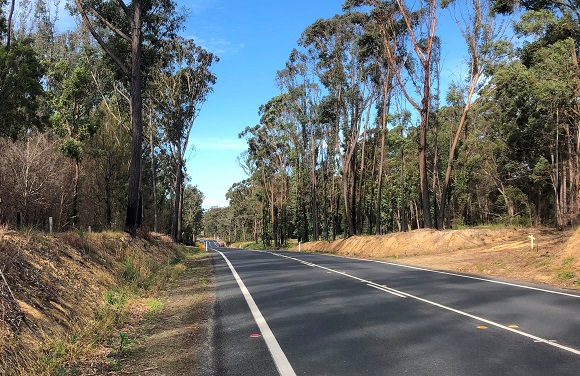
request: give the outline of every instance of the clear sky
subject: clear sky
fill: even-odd
[[[188,156],[187,171],[191,177],[191,183],[198,186],[205,196],[204,208],[229,205],[224,195],[233,183],[248,178],[237,162],[237,157],[247,148],[244,140],[238,139],[238,135],[247,126],[255,126],[259,121],[258,108],[280,92],[275,83],[276,72],[283,68],[292,49],[297,46],[297,42],[303,30],[319,18],[328,18],[341,12],[342,0],[295,0],[291,1],[273,0],[268,1],[260,0],[181,0],[180,3],[189,8],[191,13],[186,25],[185,36],[194,39],[196,43],[219,56],[221,60],[214,67],[217,83],[197,119],[191,134],[190,142],[196,148]],[[448,66],[457,66],[462,57],[444,55],[450,50],[444,47],[442,57]],[[456,30],[454,35],[447,33],[447,40],[458,37]],[[440,22],[449,24],[443,13]],[[452,43],[461,43],[456,39]]]
[[[234,0],[191,0],[182,2],[191,12],[184,35],[194,39],[196,43],[219,56],[221,61],[214,66],[217,82],[192,130],[190,141],[196,148],[188,155],[187,172],[192,176],[191,183],[197,185],[205,196],[204,208],[215,206],[227,206],[226,193],[233,183],[248,178],[237,162],[237,158],[246,148],[246,141],[238,139],[238,135],[247,126],[254,126],[259,122],[258,107],[279,93],[275,83],[276,71],[283,69],[291,50],[297,46],[297,42],[303,30],[319,18],[327,18],[341,12],[342,0],[296,0],[292,1]]]

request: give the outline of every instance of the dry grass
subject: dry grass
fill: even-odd
[[[111,368],[110,354],[119,344],[110,338],[118,340],[120,330],[130,315],[130,301],[142,295],[154,295],[165,288],[185,268],[178,263],[182,258],[183,249],[165,241],[164,237],[152,235],[147,239],[132,239],[122,233],[96,233],[74,232],[56,234],[52,236],[28,230],[15,234],[0,228],[0,269],[7,280],[0,279],[0,374],[9,376],[67,374],[94,374],[98,372],[105,372]],[[14,296],[9,293],[8,285]]]

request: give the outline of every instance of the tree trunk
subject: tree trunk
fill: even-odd
[[[174,184],[174,193],[173,208],[171,226],[171,237],[174,242],[178,242],[178,229],[179,207],[179,203],[181,199],[181,193],[182,175],[181,168],[179,165],[176,169],[176,176]]]
[[[6,49],[10,49],[12,34],[13,33],[12,26],[12,20],[15,8],[15,0],[12,0],[11,2],[8,19],[7,22],[7,34]]]
[[[156,176],[155,161],[154,142],[152,120],[151,110],[150,108],[149,122],[150,132],[150,136],[149,140],[150,144],[151,162],[152,186],[153,205],[154,213],[154,224],[153,231],[158,233],[158,212],[157,205],[156,182]]]
[[[385,83],[383,90],[383,105],[380,132],[381,130],[381,138],[380,155],[379,162],[378,183],[378,187],[376,197],[376,205],[375,209],[376,221],[375,228],[376,226],[376,235],[381,235],[381,207],[382,195],[383,173],[384,156],[385,140],[385,136],[387,119],[388,111],[390,107],[390,103],[387,100],[390,83],[390,78]]]
[[[366,154],[365,156],[366,143],[366,139],[367,129],[369,121],[370,116],[371,106],[369,106],[363,130],[361,150],[361,159],[360,172],[356,194],[357,198],[356,199],[356,231],[357,235],[361,235],[363,228],[363,207],[362,203],[363,189],[365,166]]]
[[[133,24],[131,50],[131,77],[130,81],[131,91],[131,106],[132,140],[131,159],[129,175],[128,199],[125,225],[125,229],[132,237],[136,237],[136,232],[139,220],[138,219],[141,170],[142,134],[142,74],[141,69],[142,41],[141,16],[142,0],[135,0],[133,3]]]
[[[312,214],[313,238],[314,242],[319,240],[319,221],[318,214],[317,191],[316,164],[317,155],[314,144],[314,135],[312,129],[311,132],[311,170],[311,182],[312,208],[311,206]]]
[[[425,108],[422,114],[418,152],[419,160],[419,176],[420,182],[421,204],[422,211],[423,227],[428,228],[432,228],[430,208],[430,199],[428,182],[426,157],[428,118],[428,109]]]
[[[79,182],[80,162],[77,158],[72,161],[74,162],[75,172],[73,183],[73,187],[72,210],[72,216],[71,220],[73,229],[77,227],[78,221],[78,190]]]

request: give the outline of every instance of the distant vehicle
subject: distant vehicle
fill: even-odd
[[[225,243],[223,242],[219,242],[218,245],[218,247],[225,247]]]

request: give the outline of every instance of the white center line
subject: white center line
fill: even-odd
[[[507,326],[454,308],[447,306],[416,296],[395,289],[380,285],[376,283],[329,268],[320,265],[309,263],[312,266],[351,278],[365,283],[371,287],[382,290],[391,294],[403,297],[407,297],[450,311],[499,328],[531,339],[535,342],[543,343],[575,354],[580,356],[580,350],[559,344],[553,340],[548,340]],[[300,262],[303,260],[272,252],[266,252],[276,256],[285,258]]]
[[[326,254],[325,256],[335,257],[360,261],[370,262],[394,266],[404,268],[428,272],[452,276],[475,280],[483,281],[526,289],[538,291],[580,299],[580,295],[576,294],[545,289],[537,287],[529,286],[513,283],[500,281],[489,279],[466,275],[418,267],[396,263],[370,259],[365,259],[338,255]]]
[[[248,290],[235,269],[227,257],[221,252],[215,249],[210,248],[221,255],[229,267],[242,292],[254,318],[258,326],[278,370],[281,376],[296,376],[294,371],[286,356],[272,332]]]

